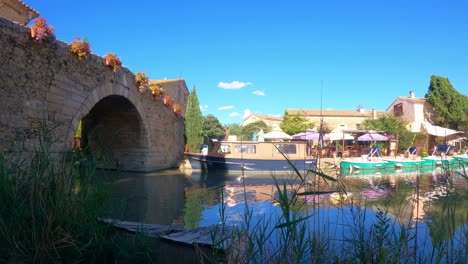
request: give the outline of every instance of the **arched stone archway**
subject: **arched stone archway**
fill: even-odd
[[[148,136],[147,130],[143,124],[140,114],[133,104],[125,97],[118,95],[111,95],[99,101],[82,120],[82,147],[88,149],[95,154],[104,158],[100,166],[106,168],[139,171],[140,167],[144,167],[146,159],[145,158],[146,153],[150,152],[150,140]]]
[[[23,142],[21,151],[25,153],[32,151],[37,141],[37,130],[41,121],[47,115],[47,122],[57,126],[56,135],[58,141],[54,150],[58,152],[66,151],[71,148],[75,132],[81,120],[87,125],[86,132],[90,139],[90,147],[100,151],[107,143],[112,149],[109,158],[112,162],[107,166],[124,170],[147,171],[176,167],[183,158],[184,132],[184,119],[174,113],[173,109],[165,106],[162,101],[152,97],[149,89],[141,93],[135,86],[135,75],[124,67],[115,71],[105,65],[102,57],[92,54],[81,60],[75,55],[71,53],[66,43],[56,40],[46,43],[39,43],[30,38],[28,28],[0,17],[0,71],[0,153],[6,150],[12,142]],[[162,85],[167,94],[184,109],[188,98],[188,90],[183,79],[161,81]],[[104,139],[99,147],[98,134]]]

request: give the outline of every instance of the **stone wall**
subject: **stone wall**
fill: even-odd
[[[106,167],[138,171],[148,171],[176,167],[183,157],[183,146],[184,118],[176,115],[173,110],[164,106],[162,100],[153,99],[149,90],[141,94],[135,86],[133,73],[125,68],[114,71],[105,65],[102,57],[92,54],[81,60],[69,51],[67,44],[56,39],[48,43],[39,43],[31,38],[28,28],[0,17],[0,114],[0,153],[9,150],[12,142],[18,142],[22,152],[30,152],[37,143],[38,128],[45,120],[51,126],[56,126],[55,135],[58,139],[55,150],[61,152],[70,149],[72,141],[80,120],[84,123],[87,142],[93,151],[108,150],[110,163]],[[181,104],[184,110],[188,96],[188,91],[184,80],[176,80],[173,85],[164,87],[177,103]]]

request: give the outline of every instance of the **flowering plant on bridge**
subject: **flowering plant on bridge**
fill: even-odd
[[[76,38],[69,44],[68,45],[72,53],[77,54],[80,60],[83,56],[84,57],[91,52],[90,45],[87,39],[88,38],[82,39],[78,37],[74,37]]]
[[[149,79],[146,75],[146,74],[142,72],[138,72],[135,76],[135,81],[136,85],[140,92],[141,93],[143,93],[147,88],[148,90],[149,84]]]
[[[180,104],[176,103],[173,106],[173,110],[176,115],[178,116],[182,116],[182,106]]]
[[[163,99],[163,101],[164,105],[168,107],[168,108],[172,107],[172,106],[174,102],[171,96],[167,95],[165,95]]]
[[[150,84],[150,87],[152,95],[154,98],[158,98],[163,96],[164,94],[164,90],[161,85],[162,84]]]
[[[120,58],[115,55],[117,54],[111,53],[107,53],[104,57],[105,60],[105,64],[110,67],[115,71],[120,68],[122,64]]]
[[[42,18],[39,18],[34,21],[34,26],[30,27],[31,37],[40,43],[49,41],[50,40],[55,37],[54,29],[51,25],[47,25],[46,19]]]

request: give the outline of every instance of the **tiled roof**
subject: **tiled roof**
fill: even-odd
[[[271,120],[282,121],[283,119],[283,117],[281,116],[271,115],[261,114],[253,113],[246,118],[243,120],[246,120],[252,116],[256,116],[264,120]]]
[[[412,98],[403,96],[399,96],[396,101],[405,101],[419,103],[423,104],[427,101],[426,98]]]
[[[150,79],[149,84],[159,84],[168,83],[177,82],[184,81],[184,79],[173,79],[167,80],[169,79],[165,79],[161,80],[151,80]]]
[[[370,117],[372,116],[372,112],[371,110],[367,110],[362,113],[356,110],[317,110],[297,109],[286,109],[287,113],[291,115],[298,115],[296,114],[307,116],[320,116],[327,117],[325,116],[342,117]],[[380,116],[385,114],[385,112],[381,111],[376,111],[377,116]]]
[[[37,16],[35,17],[39,16],[39,12],[34,9],[20,0],[17,0],[18,3],[22,5],[28,9],[32,12],[37,14]]]

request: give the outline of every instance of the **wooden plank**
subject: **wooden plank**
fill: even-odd
[[[99,219],[102,221],[111,224],[117,228],[123,229],[129,232],[135,233],[136,232],[143,232],[148,235],[155,236],[159,236],[167,234],[174,232],[179,232],[184,230],[184,227],[181,225],[168,225],[150,224],[146,224],[137,222],[127,221],[115,220],[117,219],[104,218],[106,219]]]

